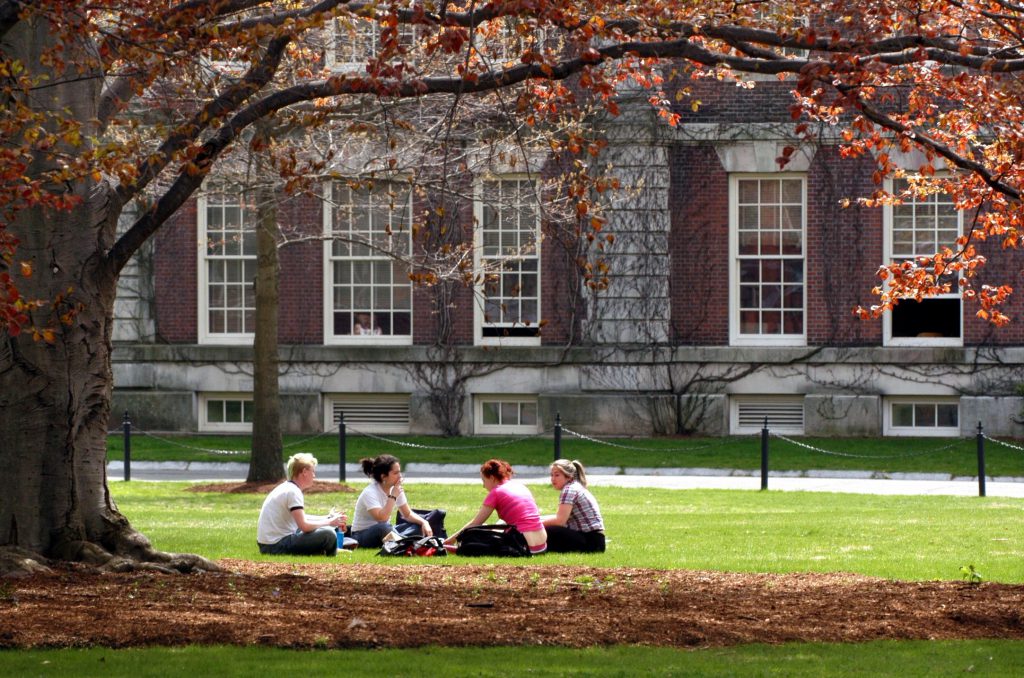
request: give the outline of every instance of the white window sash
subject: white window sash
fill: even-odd
[[[527,296],[490,297],[520,301],[526,300],[534,303],[536,319],[529,324],[519,321],[488,320],[486,311],[489,298],[486,291],[488,284],[485,280],[474,287],[474,338],[477,345],[529,346],[541,344],[540,325],[543,318],[542,307],[542,256],[540,232],[540,208],[535,210],[536,222],[531,229],[532,241],[530,251],[513,255],[501,253],[484,255],[484,184],[490,182],[517,182],[528,181],[533,185],[534,191],[540,191],[537,182],[527,175],[513,174],[488,177],[476,183],[474,190],[474,262],[477,270],[481,272],[484,266],[494,269],[504,262],[534,262],[534,270],[523,274],[521,265],[507,273],[533,277],[536,294]],[[529,336],[503,336],[499,330],[514,328],[537,332]],[[497,336],[485,334],[485,328],[498,330]],[[499,277],[499,286],[502,274],[500,269],[487,272]],[[519,235],[527,232],[520,228]]]
[[[807,277],[807,184],[806,175],[799,173],[732,173],[729,178],[729,243],[730,271],[729,290],[730,344],[736,346],[806,346],[808,320],[807,305],[808,290]],[[739,195],[740,181],[756,181],[769,180],[799,180],[801,184],[801,255],[739,255]],[[802,331],[798,333],[756,334],[741,332],[740,280],[742,263],[749,260],[763,261],[767,260],[800,261],[802,266],[801,282],[803,303],[800,311],[802,315]]]
[[[963,346],[964,327],[962,298],[958,290],[945,294],[938,294],[928,299],[960,299],[959,328],[959,337],[899,337],[893,336],[893,324],[892,311],[886,312],[883,316],[883,346],[910,346],[955,347]],[[903,253],[898,259],[893,257],[895,216],[893,206],[889,204],[883,206],[883,250],[885,263],[908,258]],[[958,211],[958,223],[957,232],[963,234],[963,213]],[[892,192],[894,185],[892,179],[887,179],[885,186],[887,191]],[[917,302],[910,300],[901,302],[903,304],[912,304]],[[955,242],[947,245],[938,245],[938,247],[946,246],[955,247]]]
[[[197,243],[198,247],[197,286],[198,338],[200,344],[221,345],[251,345],[254,339],[254,332],[213,332],[210,326],[210,308],[209,299],[211,282],[210,277],[210,263],[221,261],[240,261],[245,268],[245,262],[256,262],[256,255],[234,254],[209,254],[208,249],[209,229],[208,216],[209,203],[208,192],[197,199]],[[239,208],[244,223],[245,211],[242,200],[238,200]],[[244,300],[246,283],[243,278],[243,304],[241,308],[244,316],[245,309]],[[212,191],[219,194],[221,191]]]
[[[323,211],[324,245],[323,287],[324,291],[323,321],[324,325],[324,344],[329,345],[411,345],[414,331],[414,291],[412,282],[407,279],[400,283],[395,280],[394,258],[383,254],[335,255],[333,249],[333,238],[337,231],[333,223],[335,210],[332,183],[325,184],[325,207]],[[355,314],[364,312],[389,315],[393,332],[396,314],[408,313],[409,332],[405,334],[336,334],[334,330],[336,310],[334,304],[336,291],[334,277],[336,267],[344,262],[354,263],[367,262],[371,265],[385,263],[392,267],[390,285],[376,285],[371,282],[368,286],[372,288],[388,288],[389,306],[381,306],[374,300],[371,304],[373,308],[362,310],[353,309],[336,311],[353,314],[352,325],[356,323]],[[395,291],[401,287],[406,288],[409,301],[408,309],[396,309],[390,302],[394,299]],[[411,222],[400,225],[405,230],[411,254]],[[405,218],[411,220],[412,196],[410,191]],[[361,191],[353,194],[363,197],[367,194]],[[355,206],[368,208],[369,202]],[[363,286],[352,283],[351,289]]]

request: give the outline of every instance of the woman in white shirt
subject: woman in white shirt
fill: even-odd
[[[361,493],[356,504],[352,521],[351,536],[359,542],[361,548],[372,548],[381,546],[384,537],[396,527],[390,520],[396,508],[405,519],[419,528],[418,533],[424,536],[433,536],[432,529],[426,520],[410,509],[402,485],[402,479],[400,461],[392,455],[386,454],[371,458],[365,458],[360,461],[363,471],[372,481]],[[411,536],[418,532],[411,532],[402,536]]]

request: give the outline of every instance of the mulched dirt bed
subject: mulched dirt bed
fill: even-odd
[[[94,574],[70,565],[53,573],[0,582],[0,647],[226,644],[290,647],[410,647],[422,645],[558,645],[575,647],[624,643],[675,646],[719,646],[753,642],[818,641],[856,642],[882,639],[1024,638],[1024,586],[989,583],[899,582],[839,573],[780,575],[634,569],[605,569],[541,565],[445,567],[440,559],[406,566],[352,565],[341,554],[332,562],[289,563],[220,560],[227,573],[171,576],[150,573]]]

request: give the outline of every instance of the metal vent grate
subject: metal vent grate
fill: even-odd
[[[332,396],[331,400],[329,428],[336,427],[343,411],[346,425],[351,432],[392,433],[408,433],[410,423],[409,402],[410,398],[408,394],[353,394]]]
[[[768,428],[773,431],[793,433],[804,433],[804,411],[803,396],[794,398],[766,398],[758,399],[749,398],[735,399],[733,433],[746,433],[760,431],[764,425],[766,417],[768,421]]]

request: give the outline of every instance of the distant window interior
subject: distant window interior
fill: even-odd
[[[914,337],[927,338],[960,337],[960,319],[961,299],[948,297],[926,299],[919,302],[911,300],[902,301],[892,309],[891,331],[892,337]]]

